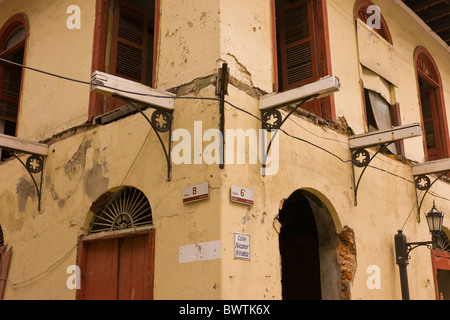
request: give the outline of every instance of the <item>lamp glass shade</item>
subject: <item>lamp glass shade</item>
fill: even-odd
[[[428,225],[430,233],[440,232],[442,228],[443,220],[444,216],[441,212],[436,209],[435,205],[433,205],[433,207],[430,211],[426,216],[426,218]]]

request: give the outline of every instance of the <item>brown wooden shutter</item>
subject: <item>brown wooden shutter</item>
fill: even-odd
[[[142,83],[146,82],[147,39],[148,29],[148,17],[145,11],[121,0],[116,3],[114,15],[114,25],[111,58],[111,73],[118,76],[134,81]]]
[[[0,247],[0,300],[3,300],[3,297],[7,279],[7,277],[9,266],[11,255],[11,249],[13,248],[9,248],[6,246],[2,246],[4,247]]]
[[[130,80],[145,84],[146,82],[147,59],[148,23],[148,17],[145,11],[122,0],[117,0],[115,5],[114,14],[113,31],[111,51],[110,72],[112,74]],[[109,97],[108,102],[108,106],[107,111],[111,111],[120,107],[126,104],[123,100]]]
[[[280,45],[282,80],[283,90],[291,89],[318,80],[318,68],[317,63],[313,5],[311,0],[299,1],[280,10],[279,20],[280,30]]]
[[[427,160],[430,161],[441,159],[443,158],[443,154],[441,140],[440,131],[439,117],[437,113],[436,102],[434,90],[430,89],[423,89],[425,90],[420,90],[420,94],[422,111],[424,134],[426,144],[427,152]]]
[[[392,126],[397,127],[395,126],[400,126],[402,125],[400,111],[400,107],[399,103],[396,103],[390,106],[390,114],[391,118]],[[397,154],[400,155],[404,156],[405,155],[404,148],[404,144],[403,140],[400,140],[396,142],[395,143],[397,151]]]
[[[0,68],[0,119],[16,123],[17,119],[19,99],[20,94],[21,76],[21,70],[19,67],[17,70],[13,67],[5,66]]]

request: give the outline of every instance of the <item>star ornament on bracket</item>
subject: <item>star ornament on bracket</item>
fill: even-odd
[[[277,110],[274,110],[263,113],[262,117],[263,123],[263,128],[269,130],[275,129],[279,129],[281,126],[282,121],[282,117],[281,113]]]
[[[42,170],[43,166],[43,158],[37,155],[31,155],[26,161],[26,168],[32,173],[38,173]]]
[[[364,149],[360,149],[353,152],[352,157],[353,164],[358,167],[363,167],[367,166],[370,161],[370,155],[368,151]]]
[[[160,132],[166,132],[170,129],[172,121],[172,119],[170,113],[165,111],[159,110],[155,110],[152,115],[151,120],[152,123],[155,129]]]
[[[429,189],[431,185],[431,181],[429,177],[424,175],[420,175],[422,176],[418,176],[415,181],[416,188],[422,191],[428,190]]]

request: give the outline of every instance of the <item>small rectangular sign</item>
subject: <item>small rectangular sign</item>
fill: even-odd
[[[196,244],[188,245],[183,246],[179,248],[179,263],[187,263],[199,261],[203,261],[219,259],[221,258],[221,240],[216,240],[218,241],[213,241]]]
[[[251,189],[241,187],[233,185],[231,187],[231,201],[234,202],[243,204],[248,205],[253,205],[254,203],[254,191]]]
[[[235,259],[250,260],[250,235],[246,234],[236,233],[234,235],[234,255]]]
[[[206,182],[204,183],[195,185],[184,188],[183,189],[183,203],[185,204],[208,199],[209,197],[209,184],[210,183]]]

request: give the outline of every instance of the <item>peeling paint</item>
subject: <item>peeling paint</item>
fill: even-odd
[[[33,201],[37,197],[36,190],[34,183],[29,181],[24,178],[21,178],[18,183],[16,189],[18,196],[18,203],[19,211],[20,213],[24,212],[25,208],[26,207],[28,198],[31,198]]]

